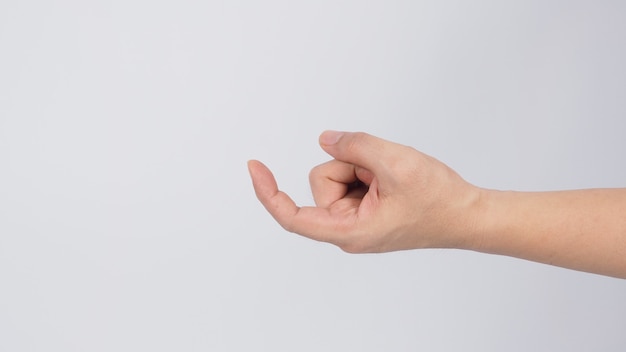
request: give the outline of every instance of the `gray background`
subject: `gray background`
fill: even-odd
[[[509,258],[452,250],[425,250],[376,255],[348,255],[334,247],[286,233],[267,215],[254,197],[245,164],[250,157],[264,160],[275,172],[281,186],[301,204],[312,204],[307,178],[309,168],[329,158],[317,146],[317,137],[323,129],[363,130],[419,149],[449,164],[473,184],[496,189],[538,190],[625,186],[626,116],[626,5],[621,1],[122,1],[0,1],[0,351],[504,351],[623,351],[626,347],[626,281],[552,267]]]

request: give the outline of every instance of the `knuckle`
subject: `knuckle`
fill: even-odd
[[[309,175],[309,180],[313,180],[318,179],[322,171],[322,167],[321,165],[317,165],[310,170]]]
[[[284,219],[278,223],[283,227],[283,229],[287,231],[287,232],[294,233],[296,233],[293,219]]]
[[[423,164],[418,155],[413,148],[407,147],[403,147],[404,149],[385,160],[386,165],[386,169],[390,171],[394,175],[396,179],[402,182],[405,182],[413,180],[423,168]]]

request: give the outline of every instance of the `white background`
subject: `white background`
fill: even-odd
[[[245,165],[249,158],[263,159],[275,172],[280,185],[301,204],[312,204],[307,178],[309,168],[329,158],[317,146],[317,136],[325,129],[361,130],[417,148],[446,162],[473,184],[496,189],[537,190],[626,186],[626,49],[626,5],[621,1],[264,1],[0,1],[0,351],[623,351],[626,347],[626,281],[495,256],[452,250],[425,250],[376,255],[349,255],[332,246],[284,232],[255,200]]]

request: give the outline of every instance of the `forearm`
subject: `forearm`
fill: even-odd
[[[618,277],[626,278],[626,189],[595,189],[572,191],[527,193],[523,192],[506,192],[483,190],[479,215],[479,224],[473,249],[478,251],[511,256],[573,269]]]

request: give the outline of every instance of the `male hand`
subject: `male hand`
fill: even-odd
[[[259,161],[251,160],[248,165],[256,195],[267,210],[286,231],[294,232],[315,240],[332,243],[349,253],[380,252],[419,248],[436,247],[471,248],[476,240],[476,222],[481,190],[463,180],[459,175],[442,163],[412,148],[393,143],[364,133],[326,131],[319,137],[320,146],[335,159],[313,168],[310,174],[310,183],[316,207],[298,207],[288,195],[278,189],[275,179],[270,170]]]

